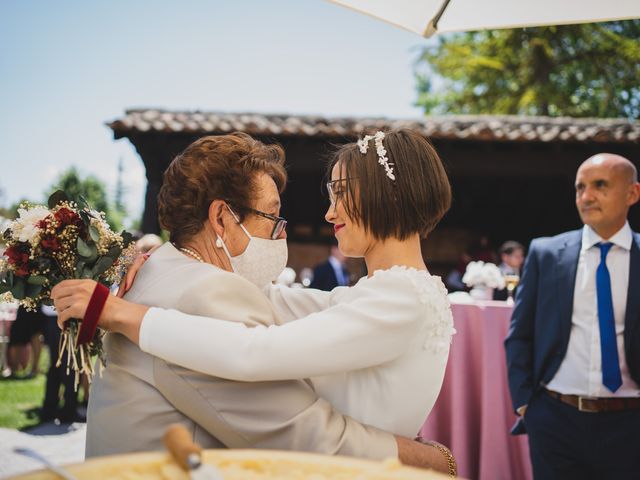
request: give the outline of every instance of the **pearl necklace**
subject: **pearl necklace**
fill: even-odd
[[[202,263],[206,263],[203,259],[199,254],[192,250],[188,248],[184,247],[180,247],[179,250],[192,257]]]

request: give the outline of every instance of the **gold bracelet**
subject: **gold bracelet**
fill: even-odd
[[[449,448],[435,441],[428,440],[424,440],[420,439],[424,444],[434,447],[440,451],[445,457],[448,465],[449,475],[453,478],[457,478],[457,465],[454,457],[451,452]]]

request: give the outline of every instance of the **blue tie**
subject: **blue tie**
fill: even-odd
[[[603,383],[611,392],[615,392],[622,384],[617,347],[610,275],[606,263],[606,257],[613,243],[598,243],[601,254],[601,260],[596,273],[596,279],[597,301],[599,322],[602,368]]]

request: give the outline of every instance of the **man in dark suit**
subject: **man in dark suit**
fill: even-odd
[[[576,178],[576,205],[584,225],[582,229],[532,241],[524,268],[509,332],[505,342],[510,389],[514,409],[520,417],[511,433],[528,433],[534,476],[539,479],[640,478],[640,319],[640,234],[632,232],[627,220],[628,209],[640,199],[636,167],[625,158],[611,154],[600,154],[588,159],[579,167]]]
[[[312,282],[309,287],[329,291],[338,286],[349,286],[349,272],[346,267],[346,258],[340,251],[337,244],[331,245],[330,255],[327,261],[319,265],[314,269]]]

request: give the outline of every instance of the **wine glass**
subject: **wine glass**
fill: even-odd
[[[299,276],[301,280],[302,285],[305,287],[309,287],[313,279],[313,271],[311,268],[305,267],[300,271]]]
[[[505,274],[504,277],[505,282],[508,294],[507,302],[510,306],[514,304],[514,291],[518,284],[520,279],[519,275],[515,274]]]

